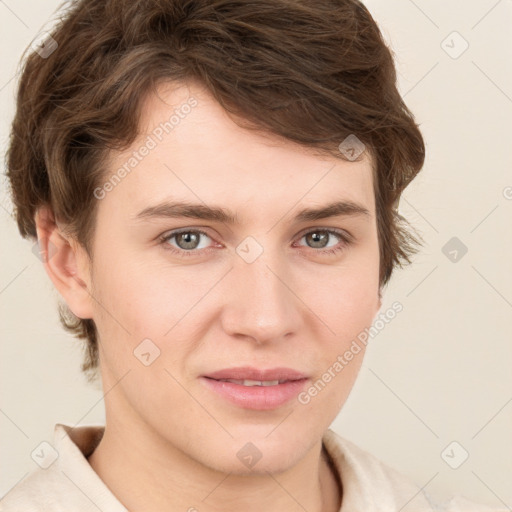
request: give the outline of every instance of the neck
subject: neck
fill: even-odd
[[[144,510],[148,512],[239,512],[240,508],[247,512],[274,512],[285,510],[289,512],[338,512],[341,504],[341,491],[336,474],[320,441],[313,446],[298,464],[280,473],[252,474],[222,473],[191,458],[187,454],[159,438],[154,432],[148,432],[146,423],[130,425],[130,429],[120,428],[107,418],[107,424],[103,438],[88,460],[93,469],[123,505],[129,510]]]

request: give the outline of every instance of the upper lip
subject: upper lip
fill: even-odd
[[[226,379],[241,380],[272,381],[276,380],[283,381],[300,380],[308,377],[306,375],[293,369],[282,367],[267,369],[260,369],[252,367],[235,367],[224,369],[206,374],[205,377],[217,380]]]

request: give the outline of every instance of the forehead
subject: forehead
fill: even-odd
[[[372,160],[365,152],[361,160],[352,162],[319,153],[277,136],[240,127],[202,86],[192,83],[183,84],[165,83],[159,86],[155,94],[149,94],[142,103],[138,138],[127,150],[111,154],[109,165],[110,174],[123,167],[129,171],[110,196],[116,195],[120,206],[124,203],[134,211],[173,197],[177,200],[192,200],[196,203],[232,205],[232,210],[252,205],[256,208],[266,207],[278,213],[275,207],[280,204],[287,207],[322,204],[343,199],[363,204],[370,212],[374,211]]]

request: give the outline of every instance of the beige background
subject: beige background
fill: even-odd
[[[427,165],[403,196],[400,208],[425,238],[426,245],[410,267],[397,273],[384,295],[383,313],[397,299],[405,309],[372,340],[356,387],[332,428],[408,476],[431,493],[444,497],[457,492],[487,504],[512,507],[512,262],[512,70],[512,1],[370,0],[365,1],[396,54],[400,89],[420,124],[427,143]],[[102,391],[86,384],[79,370],[81,354],[78,344],[59,327],[56,306],[56,294],[29,242],[21,239],[13,220],[2,176],[0,223],[2,246],[0,272],[1,339],[0,452],[0,495],[5,494],[35,466],[29,455],[42,440],[52,442],[54,423],[104,423]],[[0,40],[2,72],[0,80],[0,139],[3,154],[13,113],[13,94],[19,56],[52,16],[57,0],[0,0]],[[468,253],[453,263],[441,250],[453,236],[468,248]],[[454,461],[466,450],[470,457],[457,469],[452,469],[440,455],[453,440],[459,443],[451,454]],[[469,48],[455,59],[465,41]]]

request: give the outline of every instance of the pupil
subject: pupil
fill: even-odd
[[[322,238],[324,242],[323,244],[321,243],[320,247],[324,247],[326,243],[327,237],[327,233],[323,232],[315,232],[310,235],[313,239],[313,242],[316,243],[321,242]]]
[[[192,234],[191,232],[187,232],[179,235],[180,240],[185,242],[185,247],[183,247],[188,249],[192,248],[196,248],[194,246],[195,242],[197,242],[197,234]]]

